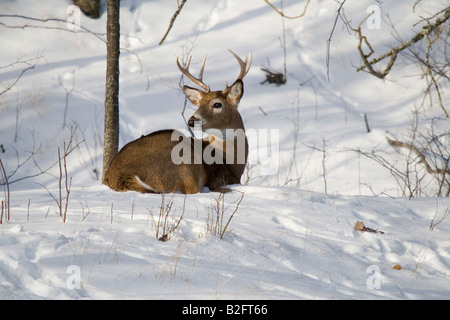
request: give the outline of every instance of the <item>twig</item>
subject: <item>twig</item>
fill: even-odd
[[[426,159],[425,155],[416,147],[414,145],[398,141],[393,140],[389,138],[387,138],[388,143],[393,146],[396,147],[400,147],[408,149],[414,152],[418,157],[421,163],[423,163],[427,172],[431,174],[450,174],[450,170],[448,169],[442,169],[438,168],[434,169],[431,167]]]
[[[261,106],[259,106],[258,109],[262,112],[264,116],[267,116],[267,113],[263,110]]]
[[[41,26],[26,24],[19,26],[13,26],[0,22],[0,26],[8,28],[21,28],[19,29],[31,28],[48,29],[64,31],[75,33],[81,32],[77,29],[81,29],[83,33],[87,33],[92,35],[106,44],[107,40],[101,37],[106,36],[106,33],[102,33],[94,32],[80,25],[70,22],[72,24],[77,28],[71,29],[66,27],[46,26]],[[0,18],[16,18],[44,23],[51,22],[63,23],[67,25],[68,21],[63,19],[53,18],[42,19],[38,18],[31,17],[19,15],[0,15]],[[132,54],[135,56],[139,63],[141,73],[143,70],[143,66],[138,54],[126,48],[120,47],[120,50],[122,50]],[[142,43],[142,41],[138,38],[130,36],[129,35],[120,33],[120,36],[132,38],[137,39]]]
[[[27,217],[26,221],[28,222],[29,220],[30,206],[31,199],[28,200],[27,209]]]
[[[282,16],[282,27],[283,31],[282,36],[283,34],[282,41],[283,54],[284,62],[284,82],[286,82],[287,76],[287,62],[286,43],[286,30],[285,25],[284,16]],[[284,9],[283,0],[281,0],[281,10],[283,13]],[[307,3],[305,7],[305,11],[306,10],[306,6],[309,4]]]
[[[327,74],[328,81],[330,81],[329,70],[330,55],[331,45],[331,41],[335,28],[337,24],[338,18],[340,17],[340,13],[346,0],[344,0],[340,5],[337,11],[334,23],[329,37],[326,42],[327,44],[326,60]]]
[[[56,203],[58,207],[60,216],[64,222],[66,222],[67,212],[72,178],[69,179],[67,169],[67,164],[66,159],[73,149],[78,146],[81,142],[76,145],[75,147],[71,147],[75,133],[75,129],[72,128],[69,142],[68,142],[66,146],[66,141],[64,141],[63,148],[63,155],[61,156],[60,148],[58,146],[58,165],[59,169],[58,186],[58,199],[43,185],[42,185],[47,192],[52,198]],[[65,193],[64,205],[63,207],[62,191],[64,187]],[[64,186],[63,183],[63,178],[64,180]]]
[[[163,192],[161,195],[161,202],[159,210],[159,214],[157,222],[155,222],[152,211],[147,209],[151,215],[154,225],[156,229],[155,236],[159,241],[166,242],[170,240],[177,229],[180,223],[183,218],[185,211],[186,201],[187,195],[184,199],[182,212],[179,218],[174,222],[168,221],[174,218],[175,210],[172,214],[172,218],[169,216],[172,210],[174,195],[173,193],[167,204],[165,200],[165,195]],[[160,230],[162,234],[160,237]]]
[[[55,166],[58,162],[58,160],[57,160],[47,168],[45,169],[41,169],[35,161],[36,166],[40,171],[37,173],[12,180],[9,181],[9,185],[26,179],[34,178],[46,173]],[[17,170],[32,158],[33,158],[36,153],[32,153],[29,158],[22,163],[18,165],[18,166],[9,177],[10,179],[17,171]],[[85,141],[82,141],[79,143],[69,151],[69,153],[75,149],[79,145]],[[0,186],[5,184],[2,182],[0,182]]]
[[[327,142],[323,137],[322,140],[322,145],[323,145],[322,149],[320,149],[314,146],[308,146],[306,145],[307,148],[318,151],[322,153],[322,169],[323,173],[322,174],[324,185],[324,191],[326,195],[327,193],[327,179],[326,174],[327,176],[326,167],[326,160],[328,152],[327,153],[326,146],[326,142]]]
[[[65,87],[61,78],[59,78],[59,82],[60,86],[64,89],[65,93],[65,107],[64,112],[63,123],[62,128],[64,129],[66,125],[66,119],[69,103],[69,97],[73,91],[74,90],[75,82],[75,70],[73,70],[72,73],[72,85],[70,89],[66,88],[66,85]]]
[[[266,3],[274,10],[283,17],[289,19],[295,19],[303,17],[305,14],[308,6],[310,2],[310,0],[307,0],[307,1],[303,9],[303,11],[300,15],[296,16],[288,16],[284,14],[283,10],[278,10],[269,0],[265,0]]]
[[[4,178],[5,184],[4,192],[5,192],[6,203],[4,205],[2,200],[2,216],[3,214],[3,206],[5,206],[6,216],[8,222],[10,219],[10,192],[8,178],[7,176],[2,162],[0,158],[0,167],[2,171],[2,174]]]
[[[246,192],[242,192],[241,198],[239,199],[233,212],[230,216],[225,226],[222,230],[220,236],[221,240],[222,239],[234,215],[237,211],[238,210],[240,205],[243,200],[245,193]],[[223,217],[223,212],[222,214],[222,219]],[[221,194],[224,195],[224,193]]]
[[[0,92],[0,96],[2,95],[13,88],[19,81],[21,78],[27,71],[32,70],[35,68],[38,63],[41,56],[39,56],[35,58],[36,62],[35,60],[34,64],[21,71],[21,72],[18,77],[14,80],[14,82],[7,87],[7,88]]]
[[[61,184],[62,182],[62,170],[60,153],[60,149],[58,146],[58,155],[59,173],[59,177],[58,182],[59,186],[58,190],[59,196],[59,200],[57,203],[57,204],[59,208],[60,215],[61,217],[63,216],[62,211],[62,188]],[[64,218],[63,221],[65,221]]]
[[[445,212],[439,220],[435,221],[437,217],[438,213],[438,203],[436,199],[437,204],[436,211],[436,212],[431,222],[430,223],[430,230],[434,230],[434,228],[438,225],[450,215],[450,208],[448,207],[447,207]]]
[[[427,45],[425,59],[426,63],[426,67],[429,75],[435,88],[437,93],[440,106],[447,118],[449,118],[449,115],[447,111],[443,105],[441,96],[438,84],[437,83],[433,73],[432,70],[429,59],[429,48],[430,50],[432,44],[439,38],[437,37],[432,41],[430,40],[429,35],[427,33],[426,38]]]
[[[178,4],[178,8],[173,15],[170,21],[169,26],[166,32],[163,37],[159,43],[159,45],[162,45],[173,26],[174,23],[177,17],[180,13],[183,7],[187,0],[182,0],[181,4]]]
[[[65,152],[63,160],[64,171],[65,181],[65,187],[66,195],[64,211],[64,222],[66,221],[67,209],[68,209],[69,197],[72,179],[72,177],[71,176],[69,180],[68,178],[67,169],[66,157],[67,159],[67,150],[65,150]],[[70,143],[72,142],[71,140]]]
[[[132,201],[131,210],[131,220],[133,220],[134,209],[135,205],[135,200]]]
[[[240,205],[243,200],[245,192],[237,191],[241,193],[241,197],[225,206],[225,193],[221,192],[217,198],[212,194],[214,200],[212,204],[208,210],[208,215],[206,221],[206,232],[214,235],[218,235],[222,240],[232,219],[234,215],[238,210]],[[224,216],[226,211],[234,204],[236,204],[234,210],[229,217],[225,225],[224,224]]]
[[[84,221],[90,213],[90,209],[86,201],[86,206],[83,206],[83,204],[81,201],[80,204],[82,211],[82,221]],[[87,212],[85,215],[85,208],[87,208]]]
[[[365,112],[364,116],[364,120],[366,127],[367,133],[370,133],[371,132],[368,121],[367,115]]]
[[[365,67],[367,67],[369,73],[381,79],[383,79],[389,72],[392,67],[394,62],[397,57],[397,53],[393,54],[384,72],[380,73],[374,70],[371,63],[367,59],[375,52],[365,36],[363,36],[361,30],[361,25],[374,13],[370,13],[367,17],[362,20],[356,29],[350,26],[351,29],[357,33],[359,41],[357,48],[360,54],[362,60]],[[362,48],[363,41],[370,51],[368,54],[365,54]],[[356,71],[360,71],[359,69]]]
[[[33,21],[46,23],[47,22],[54,22],[63,23],[67,25],[68,21],[63,19],[53,18],[42,19],[20,15],[0,15],[0,18],[16,18]],[[20,29],[29,28],[53,29],[70,32],[75,32],[73,33],[80,32],[77,30],[72,30],[66,27],[46,27],[42,26],[30,25],[26,24],[21,26],[11,26],[4,23],[0,22],[0,26],[1,25],[8,28],[22,28]],[[72,22],[70,23],[74,24],[78,28],[82,29],[86,33],[88,33],[94,36],[100,40],[106,43],[106,40],[100,37],[105,35],[105,33],[97,33],[89,30],[81,25],[76,24]]]

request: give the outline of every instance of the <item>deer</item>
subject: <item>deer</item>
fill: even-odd
[[[114,156],[102,182],[115,191],[134,191],[144,193],[176,193],[193,194],[201,192],[206,187],[211,191],[226,192],[231,191],[225,186],[239,184],[247,162],[248,152],[248,143],[242,118],[238,110],[238,105],[244,93],[243,79],[247,74],[251,66],[252,57],[251,52],[247,61],[247,54],[244,61],[237,55],[233,51],[229,50],[240,66],[240,72],[237,78],[231,86],[225,83],[225,89],[211,92],[210,87],[203,82],[203,74],[207,57],[205,56],[201,65],[198,77],[194,77],[189,70],[192,55],[183,68],[177,57],[176,64],[181,73],[201,89],[183,85],[183,91],[186,97],[197,109],[187,122],[188,128],[197,128],[202,133],[201,137],[185,134],[180,130],[171,129],[156,131],[128,143]]]

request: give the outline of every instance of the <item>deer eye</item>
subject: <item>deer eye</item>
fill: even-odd
[[[218,102],[217,102],[213,104],[213,108],[221,108],[222,107],[222,103]]]

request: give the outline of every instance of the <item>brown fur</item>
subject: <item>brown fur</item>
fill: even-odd
[[[248,153],[248,143],[245,135],[244,158],[244,163],[237,163],[239,143],[235,137],[234,148],[227,151],[234,153],[234,160],[233,164],[226,163],[227,140],[224,141],[212,134],[201,143],[202,147],[195,149],[194,138],[184,137],[184,143],[190,143],[191,153],[191,158],[189,163],[174,164],[171,157],[173,148],[182,142],[171,140],[174,130],[162,130],[144,136],[125,145],[113,159],[108,170],[104,176],[104,184],[117,191],[135,191],[144,193],[151,192],[161,193],[178,192],[189,194],[200,192],[205,186],[212,190],[223,190],[226,185],[239,183],[246,164]],[[225,90],[210,92],[208,87],[201,82],[195,81],[207,90],[203,91],[186,86],[184,88],[185,94],[194,105],[199,107],[189,121],[201,121],[203,131],[210,129],[217,129],[221,132],[227,129],[239,129],[244,130],[243,122],[237,108],[243,93],[243,84],[242,79],[248,71],[249,67],[233,53],[241,66],[241,74],[232,86],[227,86]],[[222,151],[223,161],[209,164],[204,162],[195,165],[194,160],[202,158],[206,147],[209,151],[214,147],[213,153]],[[183,69],[179,66],[180,70],[186,74],[188,69]],[[195,156],[195,152],[202,152],[202,155]],[[196,80],[190,74],[190,78]]]

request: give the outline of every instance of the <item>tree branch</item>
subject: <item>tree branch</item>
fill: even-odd
[[[438,27],[450,18],[450,6],[445,11],[434,23],[424,26],[422,31],[417,33],[414,37],[392,49],[389,51],[370,61],[364,61],[368,56],[364,55],[360,49],[360,53],[364,63],[364,65],[359,67],[356,71],[360,71],[368,67],[370,73],[382,79],[387,75],[396,59],[398,53],[404,50],[423,39],[426,36],[430,34]],[[372,73],[370,70],[369,65],[371,66],[388,57],[390,57],[390,60],[384,72],[380,73],[378,72]],[[362,36],[360,28],[352,30],[357,31],[361,44],[361,40]],[[365,40],[367,44],[367,39],[365,39]]]
[[[21,19],[34,21],[39,22],[54,22],[63,23],[67,25],[69,22],[63,19],[53,18],[42,19],[38,18],[31,17],[19,15],[0,15],[0,18],[17,18]],[[80,31],[77,30],[72,30],[66,27],[53,27],[39,26],[27,24],[19,26],[11,26],[4,23],[0,22],[0,26],[1,25],[8,28],[22,28],[20,29],[28,28],[32,28],[53,29],[60,30],[75,33]],[[97,33],[90,30],[80,25],[73,23],[71,23],[85,32],[90,34],[94,36],[105,43],[107,41],[100,36],[105,36],[105,33]]]
[[[295,19],[303,17],[305,14],[308,6],[310,2],[310,0],[307,0],[307,1],[304,7],[303,11],[300,15],[296,16],[289,16],[285,15],[282,11],[278,10],[269,0],[265,0],[266,3],[275,11],[280,15],[285,18],[290,19]]]
[[[341,10],[343,10],[343,5],[345,4],[346,0],[343,0],[342,4],[341,2],[340,4],[336,14],[335,20],[329,37],[326,42],[327,44],[326,60],[327,74],[327,78],[329,82],[330,80],[329,69],[330,63],[329,65],[330,60],[331,40],[337,23],[338,19],[341,15]]]
[[[395,147],[400,147],[408,149],[415,153],[418,157],[420,161],[424,165],[427,172],[431,174],[436,174],[434,173],[443,174],[450,174],[450,170],[446,169],[441,169],[439,168],[433,169],[427,161],[425,156],[418,148],[411,144],[406,143],[399,141],[393,140],[389,138],[387,138],[387,142],[391,145]]]
[[[33,58],[36,60],[33,65],[30,66],[22,70],[19,76],[14,80],[12,84],[11,84],[7,87],[4,90],[0,91],[0,96],[2,95],[13,88],[19,81],[21,78],[25,73],[26,72],[35,68],[38,63],[41,56],[37,56],[39,57]]]
[[[159,43],[159,45],[162,45],[173,26],[174,23],[177,17],[180,13],[183,7],[187,0],[182,0],[181,5],[179,2],[178,7],[178,8],[173,15],[169,24],[169,26],[166,32],[163,37]]]

